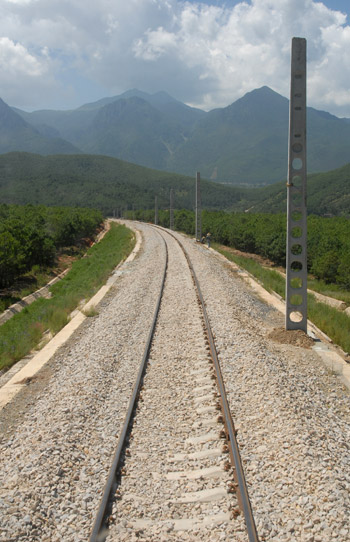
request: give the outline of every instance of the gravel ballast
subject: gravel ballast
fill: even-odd
[[[215,337],[232,414],[238,431],[238,438],[260,540],[323,542],[344,542],[350,539],[350,440],[349,393],[334,374],[323,366],[315,351],[273,341],[268,335],[283,324],[282,316],[257,298],[235,272],[211,251],[177,233],[188,251],[198,277]],[[137,224],[145,239],[138,257],[126,267],[110,292],[97,308],[98,316],[87,319],[65,346],[52,358],[43,372],[0,413],[0,422],[3,433],[0,445],[0,541],[86,541],[90,532],[149,330],[160,285],[164,248],[160,235],[149,226]],[[127,488],[137,477],[148,476],[147,492],[159,493],[159,475],[193,468],[194,462],[173,464],[171,457],[182,453],[183,437],[175,439],[178,430],[188,431],[197,422],[187,410],[187,402],[197,400],[180,374],[190,372],[187,362],[199,363],[198,374],[203,370],[202,345],[186,349],[191,338],[199,332],[198,308],[193,308],[189,275],[184,275],[185,266],[178,248],[172,241],[170,259],[174,275],[167,278],[167,298],[174,307],[160,319],[142,402],[135,420],[135,438],[130,442],[130,461],[141,453],[147,453],[146,461],[131,464],[114,511],[116,540],[136,540],[136,530],[149,529],[146,523],[139,528],[129,520],[135,517],[135,500],[124,501],[126,507],[117,512]],[[232,540],[232,522],[227,522],[222,529],[216,525],[177,531],[173,507],[168,504],[163,517],[145,517],[152,520],[151,540]],[[165,435],[173,449],[170,455],[157,441],[149,452],[142,452],[137,446],[151,447],[148,427],[156,426],[161,433],[172,422],[175,433]],[[151,386],[162,386],[170,404],[159,420],[155,416],[157,402]],[[200,504],[196,512],[202,519],[223,510],[217,504]],[[187,387],[188,401],[171,403],[181,382]],[[187,490],[194,493],[201,483],[190,479]],[[171,491],[177,481],[167,479],[164,491]],[[168,390],[164,385],[169,371],[173,376]],[[180,482],[177,489],[179,497],[185,492]],[[146,389],[147,379],[159,380]],[[195,517],[193,508],[187,510],[189,517]],[[165,369],[172,361],[174,372]],[[209,458],[204,468],[209,468],[213,462]],[[175,423],[183,415],[178,429]],[[142,432],[136,436],[137,425]]]
[[[190,254],[199,280],[217,345],[231,410],[235,422],[255,518],[260,539],[278,541],[333,542],[350,540],[350,438],[349,393],[335,374],[323,365],[318,355],[312,350],[273,342],[267,336],[277,327],[283,328],[283,316],[258,300],[232,269],[204,247],[180,236]]]

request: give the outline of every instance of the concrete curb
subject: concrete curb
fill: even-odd
[[[18,302],[12,305],[7,309],[0,315],[0,326],[10,319],[16,314],[20,313],[24,308],[32,303],[36,300],[42,297],[49,298],[50,296],[49,288],[54,284],[61,280],[68,272],[70,269],[68,268],[62,272],[62,273],[55,277],[48,283],[45,286],[23,298]]]
[[[136,236],[136,243],[133,250],[125,261],[119,263],[106,283],[80,310],[74,311],[74,316],[66,326],[59,332],[21,369],[3,386],[0,389],[0,412],[17,394],[53,356],[56,352],[72,335],[84,321],[87,317],[82,313],[95,306],[100,302],[117,280],[122,272],[122,267],[132,261],[136,256],[142,244],[142,237],[139,231],[129,225],[129,228],[135,232]]]

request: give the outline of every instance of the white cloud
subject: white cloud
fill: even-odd
[[[43,92],[35,92],[35,87],[50,89],[53,103],[60,94],[63,108],[65,99],[81,103],[81,97],[73,92],[81,92],[82,81],[103,87],[109,95],[134,87],[149,91],[166,90],[179,99],[207,109],[227,105],[251,89],[267,84],[287,97],[289,92],[290,43],[292,36],[306,37],[308,41],[308,89],[309,103],[314,106],[350,116],[350,94],[348,90],[350,78],[350,29],[343,14],[329,9],[320,2],[309,0],[255,0],[222,6],[176,0],[84,0],[2,0],[0,4],[0,45],[1,73],[6,81],[4,99],[13,105],[20,95],[19,82],[31,79],[31,104],[38,95],[38,108]]]
[[[2,37],[0,40],[0,69],[4,77],[8,76],[19,77],[23,76],[36,77],[42,75],[45,71],[45,67],[39,62],[37,58],[29,53],[24,46],[18,43],[15,43],[7,37]]]

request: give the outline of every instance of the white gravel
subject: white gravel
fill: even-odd
[[[193,260],[216,339],[232,413],[234,417],[260,539],[273,541],[344,542],[350,540],[350,453],[349,394],[336,377],[323,367],[316,353],[311,350],[273,343],[266,335],[277,325],[283,326],[282,316],[254,297],[240,278],[204,247],[180,236]],[[0,413],[0,422],[4,431],[0,446],[0,541],[86,541],[90,531],[149,329],[161,277],[163,246],[159,234],[143,225],[145,241],[142,252],[126,269],[108,296],[99,306],[99,316],[88,320],[50,363],[41,384],[39,378]],[[153,535],[146,540],[239,540],[240,519],[209,527],[203,526],[206,517],[229,509],[228,498],[209,504],[182,505],[190,519],[196,514],[204,521],[194,529],[178,531],[174,503],[168,503],[159,516],[160,488],[178,498],[184,493],[183,480],[168,480],[168,472],[214,467],[215,461],[208,458],[204,463],[186,459],[172,462],[176,454],[194,452],[217,444],[184,443],[184,435],[194,425],[194,436],[217,431],[208,412],[201,421],[193,419],[189,404],[201,400],[203,390],[191,391],[188,375],[195,379],[208,370],[201,340],[196,344],[196,350],[189,346],[199,330],[197,309],[190,301],[190,278],[185,274],[181,253],[173,246],[171,260],[174,275],[167,283],[167,298],[174,304],[173,309],[163,314],[158,329],[139,413],[135,421],[135,437],[130,444],[130,461],[145,452],[144,461],[130,463],[114,516],[117,540],[136,540],[135,513],[137,499],[127,499],[128,483],[139,493],[142,485],[134,480],[143,477],[145,497],[150,493],[157,508],[143,519],[151,519],[151,524],[138,528]],[[170,406],[161,410],[151,388],[145,387],[149,378]],[[153,439],[147,427],[155,429],[165,437],[164,445]],[[202,481],[187,478],[189,493],[201,487]],[[176,390],[184,387],[187,401]],[[193,375],[189,365],[193,362],[197,367]]]
[[[272,342],[266,337],[275,326],[283,327],[282,316],[259,301],[235,273],[202,247],[180,236],[184,241],[192,259],[199,279],[217,344],[231,409],[236,425],[253,508],[260,539],[277,541],[344,542],[350,540],[350,439],[349,392],[329,370],[325,368],[314,351]]]

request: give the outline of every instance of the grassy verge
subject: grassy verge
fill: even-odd
[[[214,248],[228,259],[232,261],[242,268],[245,269],[263,284],[265,289],[270,292],[273,291],[284,297],[285,293],[285,280],[277,271],[268,269],[262,266],[256,261],[244,256],[234,254],[221,248],[214,243]]]
[[[0,369],[7,368],[26,355],[39,344],[44,333],[48,330],[55,334],[68,322],[70,313],[76,308],[81,300],[91,298],[106,281],[113,268],[128,255],[134,246],[134,237],[131,231],[123,226],[112,225],[111,229],[106,235],[101,242],[89,249],[85,257],[74,262],[70,271],[61,281],[50,288],[53,297],[49,299],[42,298],[37,300],[0,327]]]
[[[335,284],[326,284],[324,281],[311,278],[308,278],[308,288],[323,295],[337,299],[346,303],[350,305],[350,291],[342,289],[339,285]]]
[[[318,302],[312,294],[308,294],[308,318],[321,330],[332,339],[333,342],[341,347],[346,352],[350,352],[350,318],[343,312],[341,312],[323,303]],[[285,279],[277,272],[263,267],[256,261],[246,257],[233,254],[229,251],[223,249],[221,246],[214,243],[214,248],[224,255],[228,260],[232,261],[252,274],[264,287],[268,291],[274,291],[280,295],[284,300],[285,297]]]
[[[60,260],[56,265],[51,267],[34,265],[32,269],[18,278],[14,285],[13,285],[7,290],[7,294],[6,296],[6,290],[1,291],[0,304],[0,313],[4,311],[10,306],[15,303],[44,286],[48,285],[48,282],[64,271],[73,261],[82,257],[88,250],[86,246],[84,247],[68,247],[61,251]]]

